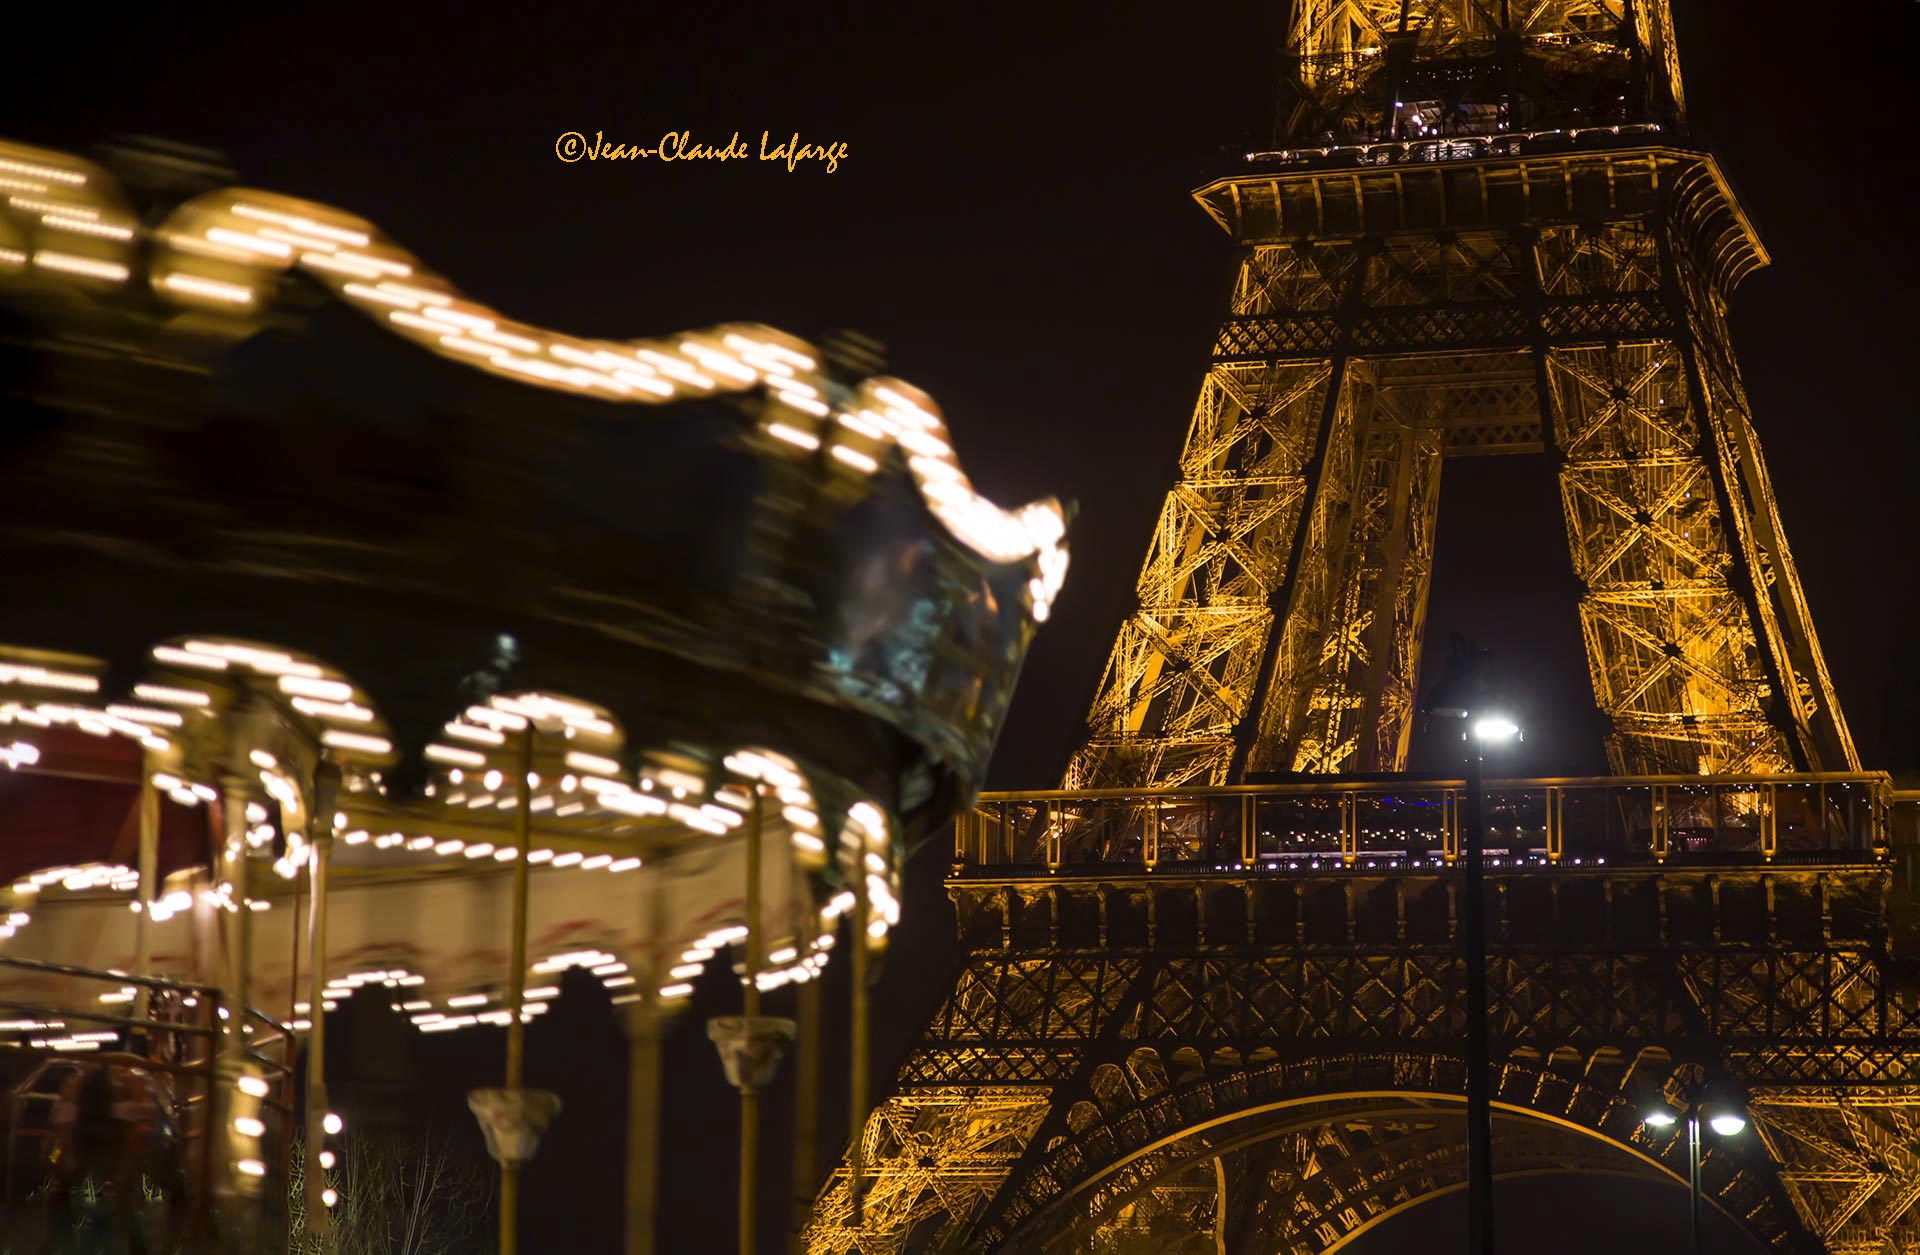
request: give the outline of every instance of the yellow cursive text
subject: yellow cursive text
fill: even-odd
[[[646,147],[607,142],[604,131],[597,131],[591,142],[579,131],[564,132],[556,141],[555,154],[563,162],[656,159],[664,162],[749,160],[752,155],[736,130],[724,145],[696,141],[691,131],[666,132],[655,146]],[[790,174],[806,163],[822,163],[827,173],[836,172],[840,161],[848,158],[849,146],[845,141],[823,144],[802,143],[798,132],[778,144],[772,141],[770,132],[763,130],[758,155],[760,162],[781,162]]]

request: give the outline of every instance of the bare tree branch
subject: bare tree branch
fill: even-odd
[[[304,1148],[296,1143],[289,1183],[290,1250],[301,1255],[467,1255],[489,1248],[493,1174],[489,1162],[461,1152],[446,1135],[431,1133],[416,1137],[356,1133],[343,1141],[334,1168],[326,1173],[328,1186],[337,1192],[332,1233],[324,1239],[305,1230]]]

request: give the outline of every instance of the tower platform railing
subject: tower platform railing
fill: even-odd
[[[1492,131],[1474,124],[1431,130],[1415,136],[1351,139],[1246,153],[1243,157],[1248,164],[1263,167],[1308,166],[1326,168],[1491,159],[1541,153],[1623,147],[1640,147],[1678,137],[1666,137],[1660,124],[1595,121],[1525,129]]]
[[[1159,872],[1320,875],[1442,869],[1456,865],[1462,846],[1468,782],[1456,779],[1323,777],[1285,782],[1197,789],[989,792],[954,824],[955,877]],[[1895,816],[1897,798],[1886,773],[1499,779],[1485,782],[1487,866],[1503,872],[1561,872],[1591,867],[1868,865],[1888,860],[1897,833],[1914,828],[1911,815]],[[1920,794],[1900,796],[1900,810],[1920,808]]]

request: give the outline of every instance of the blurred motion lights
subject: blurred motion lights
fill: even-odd
[[[929,398],[896,379],[869,379],[850,389],[828,379],[812,346],[768,327],[732,324],[655,341],[617,341],[568,336],[514,321],[462,295],[366,222],[326,205],[240,188],[207,193],[176,208],[159,227],[145,228],[124,204],[111,179],[96,166],[63,153],[0,143],[0,171],[17,194],[0,207],[0,244],[28,244],[0,250],[7,272],[53,272],[75,279],[124,284],[139,260],[151,253],[150,287],[165,300],[235,316],[264,304],[280,274],[296,266],[387,329],[451,360],[535,386],[618,402],[656,404],[723,392],[764,389],[769,399],[758,425],[788,455],[829,454],[818,464],[837,474],[872,475],[879,470],[885,444],[896,445],[925,503],[955,539],[991,562],[1034,562],[1029,591],[1035,621],[1046,619],[1066,573],[1065,514],[1052,499],[1006,511],[975,492],[959,464],[937,408]],[[295,691],[311,699],[340,701],[323,685]]]

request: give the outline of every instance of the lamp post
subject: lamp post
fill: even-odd
[[[1494,1249],[1492,1191],[1492,1123],[1485,922],[1484,855],[1484,756],[1488,746],[1504,743],[1519,734],[1518,726],[1503,716],[1487,714],[1475,717],[1472,711],[1459,712],[1467,721],[1468,810],[1463,853],[1468,1059],[1469,1255],[1491,1255]]]
[[[1658,1129],[1668,1128],[1683,1120],[1686,1127],[1690,1198],[1689,1222],[1690,1250],[1695,1255],[1701,1254],[1700,1218],[1702,1185],[1702,1119],[1717,1136],[1734,1137],[1744,1132],[1748,1121],[1735,1105],[1719,1101],[1702,1102],[1699,1089],[1695,1088],[1681,1094],[1686,1109],[1679,1113],[1664,1105],[1651,1110],[1644,1118],[1645,1125]]]
[[[1518,723],[1495,709],[1490,699],[1493,655],[1456,636],[1446,673],[1436,686],[1426,708],[1427,716],[1461,721],[1467,768],[1467,806],[1461,850],[1464,878],[1461,912],[1465,919],[1462,936],[1466,973],[1469,1255],[1493,1255],[1491,1064],[1488,1028],[1487,962],[1485,929],[1484,846],[1485,821],[1483,761],[1488,747],[1503,744],[1520,736]]]

